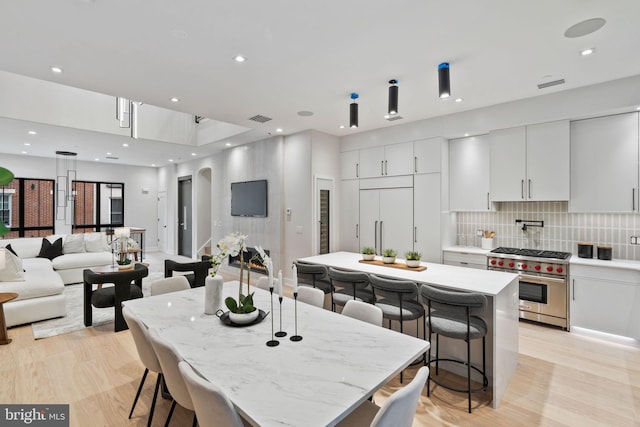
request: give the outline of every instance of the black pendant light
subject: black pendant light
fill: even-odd
[[[398,90],[399,90],[397,85],[398,81],[393,79],[389,81],[390,87],[389,87],[388,110],[388,115],[394,115],[398,113]]]
[[[450,69],[449,63],[445,62],[439,64],[438,68],[439,86],[439,97],[444,99],[450,97],[450,84],[449,67]]]
[[[351,100],[352,98],[352,102],[350,105],[350,127],[353,128],[357,128],[358,126],[358,104],[354,101],[360,96],[356,93],[352,93],[350,96]]]

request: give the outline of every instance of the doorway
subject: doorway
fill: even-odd
[[[331,252],[332,248],[332,222],[333,194],[334,182],[332,178],[316,178],[316,210],[315,214],[318,226],[314,235],[315,244],[314,247],[314,252],[318,254],[325,254]]]
[[[182,255],[188,257],[192,257],[192,180],[191,176],[179,178],[178,183],[178,255]]]

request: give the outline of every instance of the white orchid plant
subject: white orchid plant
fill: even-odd
[[[211,256],[212,271],[210,275],[215,276],[219,268],[229,256],[235,257],[240,255],[240,281],[237,300],[232,297],[225,298],[225,304],[230,311],[234,313],[250,313],[256,310],[253,304],[253,293],[250,292],[250,267],[247,271],[247,295],[242,294],[243,281],[244,259],[244,253],[246,249],[245,241],[249,236],[237,232],[229,234],[218,242]],[[270,258],[260,246],[256,247],[257,254],[252,257],[248,262],[249,264],[259,257],[263,265],[268,269],[271,264]]]

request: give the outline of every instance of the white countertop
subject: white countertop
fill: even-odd
[[[220,387],[236,406],[243,416],[255,425],[284,427],[289,426],[322,426],[333,425],[355,408],[428,349],[429,342],[302,303],[297,304],[298,317],[297,330],[303,341],[293,342],[289,339],[294,333],[294,300],[287,298],[282,299],[282,328],[288,333],[275,348],[266,346],[272,331],[271,313],[261,323],[239,328],[226,326],[214,315],[203,315],[205,287],[186,290],[123,302],[149,327],[155,328],[162,337],[172,343],[183,358],[208,380]],[[270,310],[270,292],[253,287],[255,305],[266,312]],[[224,296],[237,295],[239,282],[224,283]],[[274,330],[279,331],[280,311],[277,296],[274,296]]]
[[[337,268],[360,271],[388,277],[410,280],[422,283],[428,283],[456,289],[481,293],[492,296],[497,295],[519,276],[515,274],[495,271],[474,269],[440,264],[422,262],[421,265],[426,266],[427,270],[421,271],[394,268],[358,262],[362,259],[362,254],[346,252],[335,252],[300,259],[300,261],[326,265]],[[405,262],[401,258],[395,262]]]
[[[473,246],[450,246],[452,247],[447,247],[443,249],[443,251],[463,253],[483,255],[486,255],[492,250],[488,249],[484,249],[479,247]]]
[[[631,270],[636,270],[640,271],[640,261],[615,259],[611,260],[602,260],[595,258],[581,258],[576,255],[572,255],[570,259],[570,265],[580,265],[598,267],[615,268]]]

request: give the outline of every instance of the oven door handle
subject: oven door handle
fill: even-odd
[[[520,275],[519,278],[520,280],[536,284],[545,285],[565,285],[567,280],[557,278],[537,276],[524,275]]]

